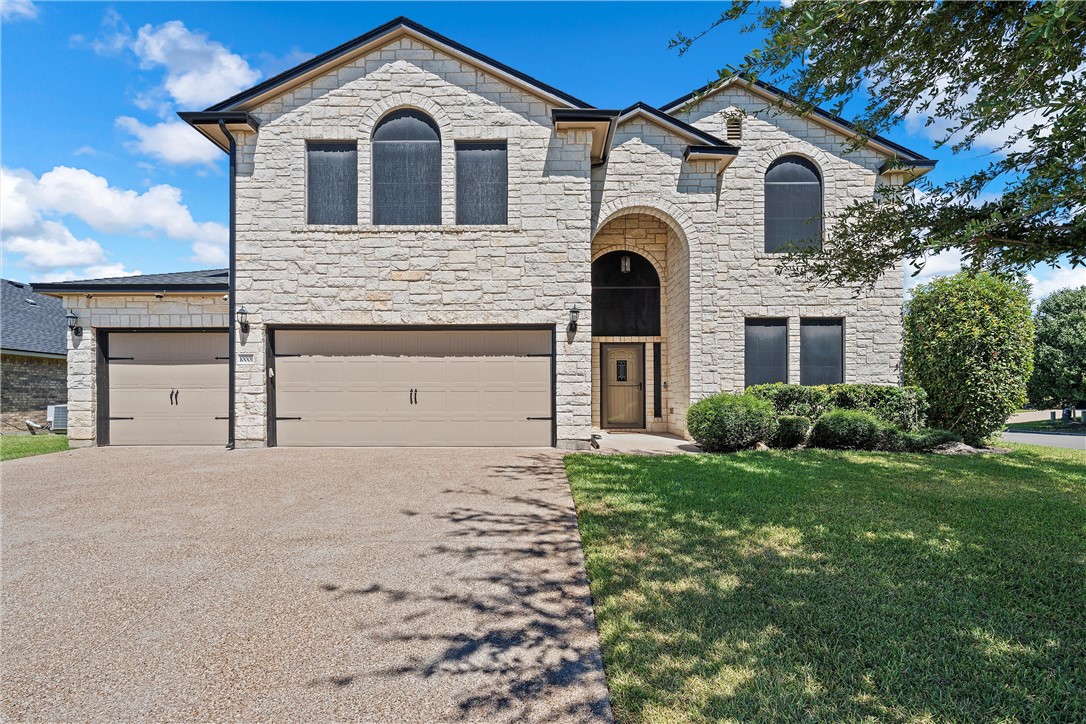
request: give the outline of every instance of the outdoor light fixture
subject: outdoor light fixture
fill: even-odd
[[[250,326],[248,322],[247,311],[243,306],[236,309],[236,317],[241,333],[248,334],[250,330]]]
[[[626,273],[630,273],[631,269],[631,257],[628,255],[623,255],[620,260],[620,271],[625,274]]]
[[[78,316],[71,310],[69,310],[65,316],[69,329],[72,333],[73,336],[78,337],[82,336],[83,328],[78,325]]]
[[[570,320],[567,328],[570,333],[576,333],[578,326],[578,322],[580,311],[578,307],[575,305],[569,310]]]

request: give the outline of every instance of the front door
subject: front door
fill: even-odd
[[[641,429],[645,427],[644,416],[645,409],[644,396],[644,344],[601,344],[602,381],[601,422],[603,428],[622,428]]]

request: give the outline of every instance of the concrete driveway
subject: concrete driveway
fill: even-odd
[[[2,693],[5,718],[23,720],[338,720],[391,721],[610,719],[610,711],[571,497],[559,454],[550,450],[446,449],[273,449],[257,450],[108,448],[81,450],[3,463]]]

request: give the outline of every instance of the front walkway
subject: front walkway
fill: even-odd
[[[254,449],[86,449],[3,463],[3,718],[22,720],[354,720],[377,721],[608,719],[610,712],[574,510],[560,455],[552,450],[448,449]]]

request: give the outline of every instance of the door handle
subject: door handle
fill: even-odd
[[[643,387],[643,383],[639,382],[637,386],[638,390],[641,391]]]

